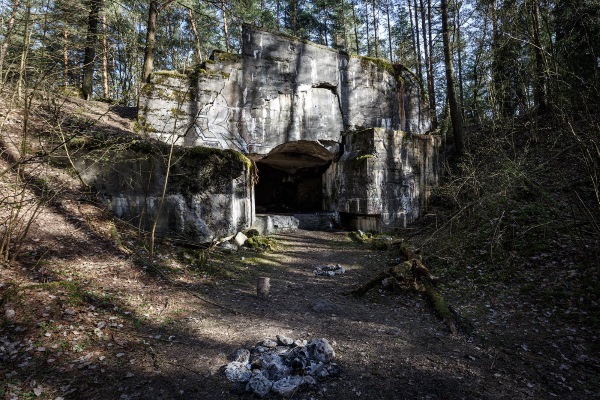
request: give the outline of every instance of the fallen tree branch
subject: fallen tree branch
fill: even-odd
[[[395,291],[404,288],[423,293],[431,304],[436,314],[446,325],[453,335],[458,333],[453,314],[440,293],[435,287],[434,283],[438,280],[427,268],[423,263],[418,250],[402,241],[398,249],[406,260],[402,263],[381,272],[361,286],[349,292],[343,293],[346,295],[352,295],[356,297],[361,297],[374,288],[380,285],[387,279],[389,284]]]

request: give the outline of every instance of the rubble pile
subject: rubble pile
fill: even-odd
[[[314,339],[309,343],[305,340],[294,340],[285,336],[277,335],[276,339],[266,339],[250,349],[240,349],[236,351],[231,362],[225,366],[225,375],[230,381],[245,384],[245,390],[262,398],[273,392],[283,397],[291,397],[301,388],[314,388],[321,379],[338,375],[340,371],[339,366],[333,362],[335,351],[326,339]]]

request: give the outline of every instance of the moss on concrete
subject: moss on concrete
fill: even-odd
[[[361,63],[366,68],[368,64],[372,64],[376,66],[380,70],[385,71],[392,75],[392,76],[396,76],[396,72],[393,65],[385,60],[378,58],[369,57],[363,56],[354,56],[360,59]]]
[[[226,52],[218,50],[214,50],[211,56],[211,61],[217,60],[218,61],[232,61],[234,62],[243,60],[243,55],[231,53]]]

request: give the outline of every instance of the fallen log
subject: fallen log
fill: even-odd
[[[396,290],[404,288],[417,292],[423,293],[431,304],[436,314],[446,325],[452,334],[456,334],[457,330],[453,315],[439,291],[435,287],[435,283],[438,279],[427,268],[423,263],[419,250],[403,242],[398,249],[406,260],[400,264],[381,272],[361,286],[345,294],[357,297],[361,297],[374,288],[380,285],[387,279],[390,286]]]

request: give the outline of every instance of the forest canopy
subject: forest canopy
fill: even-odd
[[[296,36],[357,55],[379,58],[406,66],[423,80],[436,121],[441,121],[446,112],[448,75],[444,55],[444,16],[448,35],[447,46],[457,103],[463,122],[480,123],[501,118],[529,115],[552,108],[565,110],[598,103],[599,98],[600,32],[600,6],[598,2],[586,0],[531,1],[433,0],[335,0],[213,0],[205,1],[183,0],[148,1],[132,0],[0,0],[0,73],[3,82],[16,84],[18,91],[33,87],[60,90],[86,98],[105,99],[125,105],[135,105],[144,81],[152,70],[180,70],[207,59],[214,49],[239,52],[242,24],[247,24],[264,29]]]

